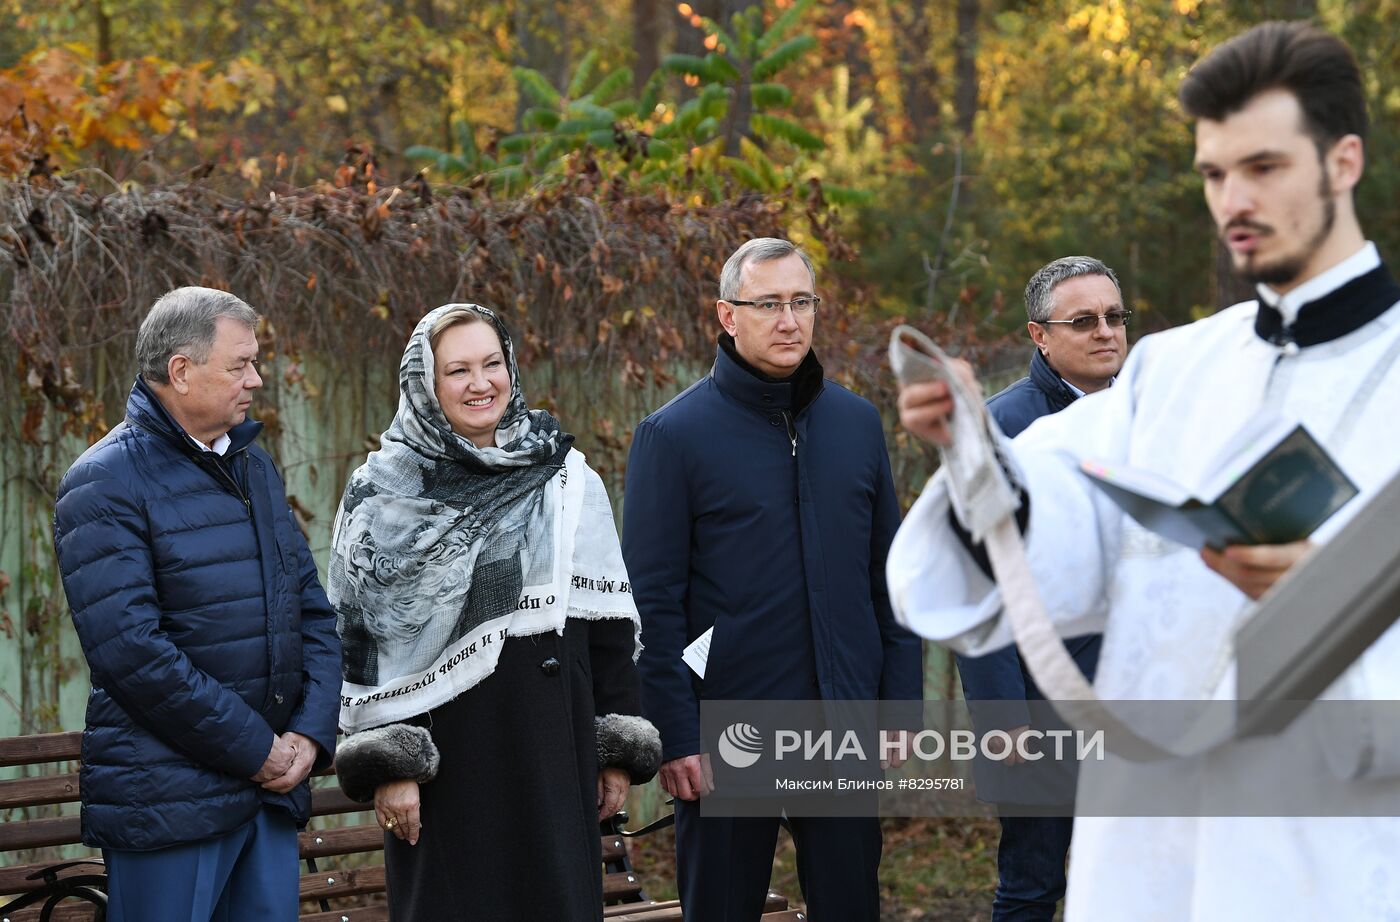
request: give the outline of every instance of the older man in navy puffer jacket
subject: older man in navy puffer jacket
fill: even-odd
[[[125,420],[75,462],[60,484],[53,531],[66,595],[91,673],[81,779],[83,840],[102,849],[108,868],[110,922],[206,922],[210,920],[295,920],[298,914],[297,827],[305,824],[311,807],[307,776],[333,759],[340,686],[340,652],[334,620],[305,539],[292,518],[281,479],[269,455],[254,443],[262,427],[246,415],[259,379],[254,310],[233,295],[210,289],[181,287],[158,299],[140,328],[137,341],[138,378],[129,397]]]

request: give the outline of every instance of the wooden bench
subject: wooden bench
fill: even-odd
[[[0,767],[26,767],[28,776],[0,782],[0,864],[0,922],[38,922],[49,898],[12,911],[5,907],[48,886],[52,898],[52,922],[89,922],[96,918],[97,905],[105,904],[105,879],[99,859],[85,859],[60,859],[57,848],[82,845],[78,815],[57,815],[57,806],[79,802],[79,780],[75,770],[81,754],[81,732],[67,732],[0,739]],[[383,831],[372,821],[355,825],[337,824],[326,819],[366,810],[364,805],[349,800],[336,784],[313,789],[311,824],[300,835],[300,855],[307,866],[300,879],[301,922],[388,922],[385,869],[382,862]],[[678,901],[650,901],[631,863],[621,825],[627,821],[623,813],[602,827],[604,914],[607,922],[671,922],[682,918]],[[802,922],[806,914],[788,908],[786,900],[770,892],[763,922]],[[8,819],[19,809],[32,815],[23,819]]]

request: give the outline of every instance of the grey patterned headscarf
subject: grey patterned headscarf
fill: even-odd
[[[560,470],[573,439],[548,412],[526,408],[511,338],[495,313],[481,306],[450,304],[434,309],[418,323],[404,352],[400,370],[400,402],[394,420],[381,437],[381,445],[349,479],[337,518],[327,583],[343,644],[343,676],[348,682],[373,688],[429,666],[453,643],[480,624],[509,613],[517,602],[523,577],[521,560],[527,521],[539,521],[545,484]],[[448,310],[464,307],[481,316],[498,333],[509,370],[512,391],[496,433],[497,447],[480,448],[452,429],[434,390],[434,359],[429,337],[433,324]]]

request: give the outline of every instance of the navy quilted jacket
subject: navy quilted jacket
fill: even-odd
[[[318,769],[333,757],[340,688],[340,651],[333,614],[318,580],[314,561],[286,502],[283,483],[269,455],[253,443],[262,426],[250,419],[230,431],[231,446],[223,459],[201,450],[165,411],[152,392],[139,379],[128,398],[126,420],[76,460],[61,482],[55,507],[54,532],[63,583],[91,675],[80,783],[84,843],[96,847],[147,850],[224,834],[251,820],[264,802],[282,805],[304,824],[311,798],[305,782],[288,795],[271,794],[252,781],[269,753],[275,732],[297,731],[319,743]]]

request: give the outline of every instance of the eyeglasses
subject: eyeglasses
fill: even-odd
[[[1067,324],[1075,333],[1088,333],[1098,328],[1100,321],[1105,321],[1110,328],[1121,328],[1126,326],[1133,312],[1129,310],[1118,310],[1099,315],[1083,315],[1065,320],[1051,320],[1039,321],[1043,324]]]
[[[805,315],[815,312],[821,301],[820,297],[812,296],[804,296],[788,301],[767,300],[757,301],[750,301],[725,299],[731,304],[754,307],[760,314],[767,316],[775,316],[781,313],[785,308],[790,307],[795,315]]]

